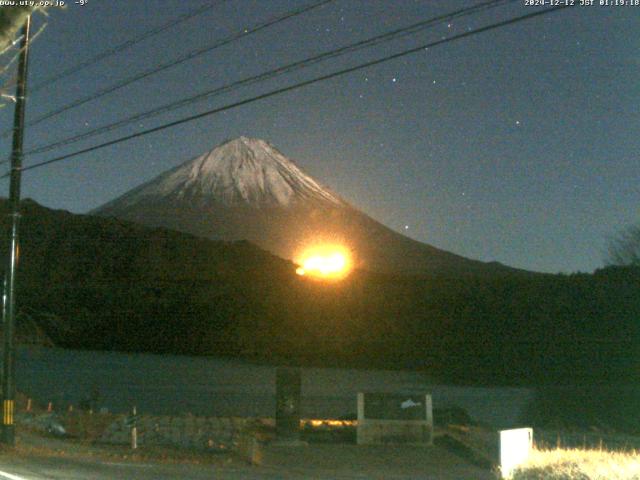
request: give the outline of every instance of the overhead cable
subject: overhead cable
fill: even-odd
[[[293,10],[248,29],[244,29],[237,33],[217,41],[214,43],[191,51],[170,62],[166,62],[137,74],[115,84],[105,87],[90,95],[77,100],[44,114],[25,125],[30,127],[57,116],[65,112],[90,102],[121,89],[136,82],[186,62],[204,54],[265,29],[279,23],[317,8],[335,0],[321,0],[310,5]]]
[[[427,49],[479,34],[562,10],[571,6],[569,5],[561,5],[526,14],[465,32],[449,37],[383,57],[308,80],[232,103],[155,127],[86,148],[67,154],[33,164],[22,169],[24,171],[35,169],[107,147],[190,122],[241,106],[292,91],[314,84],[325,81],[399,58],[423,51]],[[5,174],[1,178],[5,178],[9,174]]]
[[[90,58],[76,64],[68,68],[41,81],[34,86],[30,88],[31,93],[50,86],[54,83],[62,79],[75,74],[82,70],[107,58],[120,53],[147,39],[164,32],[181,24],[203,13],[208,10],[230,0],[217,0],[203,5],[185,14],[173,19],[158,27],[150,30],[103,51]]]
[[[181,99],[100,127],[47,144],[38,146],[25,152],[25,155],[33,155],[42,153],[105,133],[130,124],[144,120],[226,93],[233,91],[246,86],[271,79],[284,74],[308,67],[320,62],[394,40],[415,33],[444,22],[449,22],[459,18],[477,13],[482,10],[496,7],[502,4],[513,2],[518,0],[491,0],[479,4],[415,23],[406,27],[401,28],[338,48],[243,79]]]

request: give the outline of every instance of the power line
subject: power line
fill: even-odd
[[[96,63],[121,52],[147,39],[159,34],[203,13],[208,10],[230,0],[218,0],[211,3],[205,4],[154,29],[152,29],[138,36],[125,41],[111,48],[104,50],[96,55],[42,81],[31,88],[31,92],[33,93],[60,80],[76,73]]]
[[[551,8],[531,13],[476,29],[414,48],[341,70],[269,92],[194,115],[172,122],[129,135],[94,146],[34,164],[22,169],[28,170],[60,161],[109,146],[126,141],[195,120],[250,103],[301,88],[305,86],[327,80],[411,54],[446,43],[480,33],[495,29],[566,8],[568,6],[558,6]]]
[[[249,29],[245,29],[235,34],[218,41],[210,45],[191,51],[175,60],[161,64],[124,80],[118,83],[99,90],[93,94],[65,105],[55,110],[48,112],[28,123],[27,126],[31,127],[56,116],[62,113],[107,95],[138,81],[173,67],[204,54],[226,45],[279,23],[317,8],[335,0],[321,0],[310,5],[297,9],[288,12],[283,15],[273,18],[254,27]]]
[[[562,5],[534,12],[479,28],[397,53],[318,77],[239,101],[201,113],[109,141],[31,165],[22,169],[24,171],[35,169],[47,165],[59,162],[82,154],[87,153],[153,133],[209,116],[241,106],[288,92],[299,89],[306,86],[324,81],[412,54],[430,48],[513,24],[567,8],[570,5]],[[6,178],[9,174],[4,174],[1,178]]]
[[[491,0],[479,4],[425,20],[407,26],[326,52],[247,78],[173,102],[169,103],[145,112],[108,124],[80,134],[29,150],[24,154],[31,155],[46,152],[61,146],[69,145],[138,121],[143,120],[225,93],[232,91],[245,86],[270,79],[285,73],[289,73],[325,60],[347,54],[416,33],[426,28],[445,21],[449,21],[476,13],[482,10],[496,7],[502,4],[513,2],[517,0]]]

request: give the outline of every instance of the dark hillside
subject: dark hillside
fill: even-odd
[[[262,361],[347,366],[424,369],[444,381],[463,383],[541,384],[636,382],[640,339],[640,270],[613,267],[590,274],[562,275],[527,275],[507,272],[493,275],[421,276],[379,274],[357,271],[342,282],[325,284],[295,275],[294,265],[245,242],[229,243],[217,242],[163,229],[153,229],[118,220],[52,211],[27,200],[23,206],[21,263],[19,273],[18,311],[28,314],[56,344],[64,347],[243,357]],[[0,215],[6,220],[6,203],[0,203]],[[2,228],[4,247],[8,229]]]

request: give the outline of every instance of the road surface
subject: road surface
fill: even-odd
[[[327,445],[300,448],[284,447],[271,447],[265,453],[263,465],[257,466],[235,464],[224,466],[209,464],[169,464],[152,461],[146,462],[129,462],[125,460],[92,458],[78,458],[16,454],[5,452],[0,456],[0,480],[110,480],[114,479],[139,480],[167,480],[171,479],[200,480],[208,479],[225,480],[275,479],[296,480],[308,479],[329,480],[381,479],[390,480],[457,480],[461,479],[490,480],[495,478],[490,471],[474,467],[452,454],[437,447],[403,450],[399,447],[379,447],[364,449],[351,445]]]

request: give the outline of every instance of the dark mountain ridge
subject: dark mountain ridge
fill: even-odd
[[[125,221],[51,210],[29,201],[23,203],[21,256],[18,283],[18,311],[26,314],[60,347],[239,357],[263,362],[377,368],[417,368],[449,383],[493,384],[606,383],[635,381],[639,365],[637,346],[640,342],[640,270],[629,268],[610,268],[590,274],[564,275],[533,275],[505,272],[488,275],[408,275],[375,273],[357,270],[341,282],[321,282],[296,276],[294,265],[245,242],[217,242],[161,228],[149,228]],[[7,241],[7,203],[0,202],[3,246]]]

